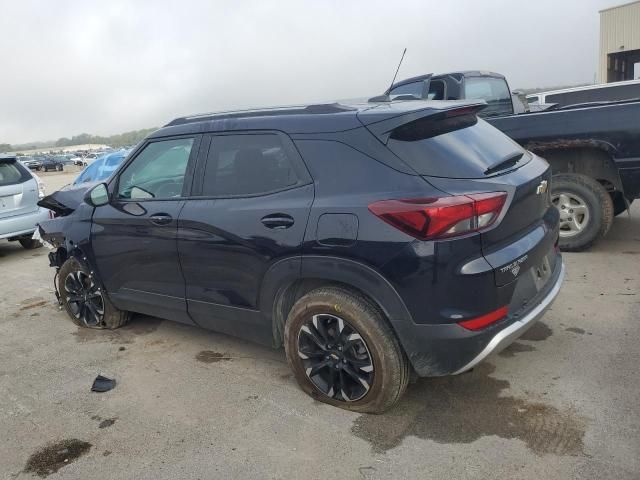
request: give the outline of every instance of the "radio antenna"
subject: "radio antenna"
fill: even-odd
[[[405,46],[401,58],[391,83],[386,93],[368,99],[368,102],[390,102],[391,100],[389,93],[392,87],[395,82],[397,76],[407,50]]]
[[[407,50],[407,48],[405,47],[402,54],[401,58],[395,73],[392,81],[390,85],[388,90],[391,90],[391,88],[395,82],[396,78],[402,63]]]

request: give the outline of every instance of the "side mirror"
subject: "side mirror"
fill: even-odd
[[[86,203],[93,207],[97,207],[105,205],[109,203],[109,194],[108,189],[106,183],[100,183],[88,191],[84,199]]]

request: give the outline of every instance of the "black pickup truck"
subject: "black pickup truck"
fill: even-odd
[[[510,89],[504,75],[481,71],[463,71],[436,75],[428,74],[394,83],[383,95],[395,99],[426,99],[441,100],[484,99],[488,105],[479,115],[529,150],[543,157],[551,164],[554,175],[552,185],[552,200],[561,212],[560,246],[563,250],[577,251],[586,249],[608,232],[614,216],[626,211],[633,200],[640,197],[640,99],[614,102],[589,103],[559,107],[552,105],[541,111],[531,112]]]

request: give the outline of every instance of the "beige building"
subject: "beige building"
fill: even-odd
[[[605,83],[640,78],[640,0],[600,11],[600,49],[599,72],[599,83]]]

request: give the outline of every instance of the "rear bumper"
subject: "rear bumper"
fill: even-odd
[[[466,364],[452,374],[460,374],[473,368],[491,354],[501,351],[526,332],[537,320],[541,318],[556,298],[560,290],[565,274],[565,267],[563,261],[560,262],[560,271],[557,278],[549,291],[536,306],[521,318],[502,330],[493,337],[482,351]]]
[[[402,345],[416,373],[422,377],[442,376],[462,373],[472,368],[490,355],[506,347],[525,332],[544,314],[557,296],[563,281],[565,268],[560,255],[556,254],[552,269],[545,284],[536,292],[534,282],[525,278],[525,273],[520,274],[520,283],[522,288],[510,289],[512,297],[509,315],[504,319],[482,330],[476,331],[467,330],[456,323],[438,324],[417,324],[413,322],[392,322]]]
[[[38,223],[45,221],[49,219],[49,210],[41,207],[37,210],[27,214],[14,216],[0,219],[0,239],[17,237],[32,234],[35,230]]]

